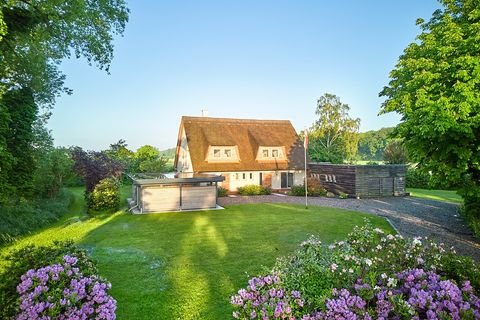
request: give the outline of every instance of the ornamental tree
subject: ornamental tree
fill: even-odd
[[[395,67],[390,74],[390,82],[379,94],[386,99],[381,108],[381,113],[396,112],[402,116],[401,121],[397,128],[396,133],[403,138],[412,161],[417,162],[425,169],[446,180],[455,181],[465,178],[469,186],[463,192],[468,212],[473,213],[480,219],[480,6],[477,0],[439,0],[443,8],[435,11],[429,21],[417,20],[421,32],[413,43],[407,46]]]
[[[113,177],[114,178],[119,178],[123,172],[124,169],[119,162],[111,158],[104,152],[89,151],[87,152],[80,147],[76,147],[71,150],[71,155],[74,162],[74,171],[85,180],[86,194],[91,193],[99,182],[104,179]]]

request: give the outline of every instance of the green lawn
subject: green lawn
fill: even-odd
[[[411,196],[428,199],[455,203],[462,204],[463,202],[462,198],[454,191],[444,190],[429,190],[425,189],[407,188],[407,192],[410,192]]]
[[[366,216],[376,225],[386,230],[392,231],[386,220],[373,216],[338,209],[311,207],[307,210],[300,206],[281,204],[258,204],[231,206],[225,210],[181,213],[165,213],[131,216],[120,211],[112,215],[86,218],[83,210],[82,189],[75,189],[76,200],[71,211],[62,222],[28,237],[15,245],[21,246],[27,243],[46,244],[55,239],[72,238],[82,246],[88,249],[98,262],[100,272],[112,283],[111,293],[118,301],[118,319],[227,319],[232,311],[229,304],[230,295],[246,285],[247,275],[255,275],[262,271],[262,266],[271,267],[277,257],[292,253],[300,242],[315,233],[326,243],[341,239],[356,225],[361,224]]]

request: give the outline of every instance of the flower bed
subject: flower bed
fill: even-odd
[[[480,301],[477,295],[480,285],[480,268],[469,258],[457,256],[454,251],[427,239],[406,239],[399,235],[385,234],[382,230],[373,228],[368,223],[361,227],[356,227],[346,240],[329,245],[324,245],[314,236],[303,242],[295,254],[289,257],[279,258],[270,275],[250,279],[248,287],[232,297],[231,302],[235,309],[233,316],[238,319],[419,319],[480,319]]]

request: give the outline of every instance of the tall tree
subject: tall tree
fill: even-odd
[[[3,97],[2,102],[9,115],[7,125],[8,129],[5,133],[6,145],[5,153],[10,155],[13,159],[10,167],[7,173],[9,184],[14,187],[20,196],[25,197],[30,196],[33,190],[32,178],[35,168],[33,143],[35,136],[33,129],[37,111],[37,106],[34,101],[33,94],[27,87],[22,89],[8,91]]]
[[[416,40],[405,49],[396,66],[390,73],[390,82],[379,94],[386,99],[382,106],[382,113],[397,112],[403,117],[397,129],[398,136],[403,137],[410,156],[423,167],[446,180],[458,180],[463,176],[470,183],[464,194],[468,211],[474,211],[480,219],[480,3],[476,0],[439,0],[443,8],[435,11],[428,22],[418,18],[417,23],[420,27],[421,31]]]
[[[310,129],[309,138],[310,142],[309,147],[309,154],[312,160],[317,161],[325,161],[337,163],[353,160],[358,148],[358,135],[360,119],[352,119],[348,113],[350,109],[348,105],[341,102],[339,97],[333,94],[326,93],[317,100],[316,115],[319,117]]]
[[[127,172],[131,172],[131,171],[135,164],[134,157],[135,153],[127,148],[127,144],[125,140],[121,139],[117,142],[110,145],[109,149],[105,150],[105,153],[111,158],[121,163]]]
[[[48,132],[44,126],[56,97],[62,93],[71,93],[64,85],[65,76],[58,68],[61,61],[72,56],[85,58],[88,62],[108,71],[113,55],[113,37],[118,34],[122,34],[128,18],[128,9],[124,0],[71,0],[67,1],[47,0],[2,0],[0,4],[0,186],[0,193],[9,193],[16,189],[24,196],[31,192],[32,174],[36,164],[33,160],[33,150],[43,149],[36,143],[48,141],[45,137]]]

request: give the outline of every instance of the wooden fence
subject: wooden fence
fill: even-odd
[[[406,173],[406,165],[344,165],[317,163],[309,163],[309,175],[315,177],[319,178],[324,187],[329,191],[337,194],[344,193],[356,197],[373,197],[402,196],[406,195],[405,185]]]

